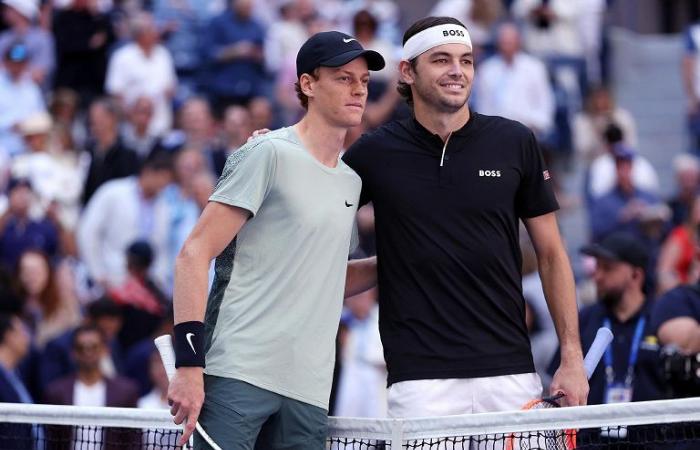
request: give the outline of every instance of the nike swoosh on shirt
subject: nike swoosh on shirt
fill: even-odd
[[[343,38],[343,41],[344,43],[348,43],[352,41],[356,41],[356,39],[352,38]]]
[[[354,205],[350,203],[349,204],[346,200],[345,202],[345,206],[348,207],[350,207]]]
[[[191,340],[194,335],[194,333],[187,333],[186,335],[186,339],[192,350],[195,355],[196,353],[196,352],[193,345],[192,340]]]

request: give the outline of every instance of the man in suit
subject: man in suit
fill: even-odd
[[[72,342],[73,356],[76,367],[76,371],[49,384],[45,392],[45,402],[51,404],[99,407],[103,406],[120,407],[136,407],[139,396],[138,386],[130,380],[119,376],[109,377],[104,373],[100,362],[107,351],[107,341],[102,330],[94,325],[88,324],[80,327],[75,331]],[[139,436],[123,430],[109,429],[99,430],[76,429],[73,435],[77,443],[84,439],[103,441],[104,449],[109,449],[111,444],[118,445],[128,441],[138,442]],[[50,439],[51,443],[64,433],[69,432],[65,427],[50,427],[49,434],[54,434]],[[96,438],[93,433],[97,434]]]
[[[0,403],[33,403],[33,400],[17,372],[18,366],[28,353],[30,346],[30,335],[26,327],[17,316],[5,313],[0,313]],[[6,423],[8,424],[0,424],[0,448],[27,449],[32,449],[34,444],[31,425]]]

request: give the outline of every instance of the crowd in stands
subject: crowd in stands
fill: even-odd
[[[395,91],[402,33],[400,5],[394,0],[135,0],[116,2],[109,0],[3,0],[0,34],[0,298],[0,401],[100,406],[167,407],[164,376],[151,338],[172,330],[173,261],[206,203],[229,156],[256,130],[291,125],[304,113],[294,92],[296,51],[311,33],[335,28],[351,33],[366,47],[382,52],[388,67],[372,76],[364,123],[347,134],[347,146],[367,130],[411,113]],[[671,198],[663,198],[656,169],[641,153],[634,116],[615,102],[601,54],[605,24],[605,0],[439,0],[430,14],[449,15],[464,21],[472,36],[478,66],[471,102],[474,111],[515,119],[530,127],[542,145],[563,209],[576,207],[565,200],[577,196],[588,213],[590,243],[600,243],[625,233],[648,252],[642,271],[644,296],[651,302],[697,281],[700,274],[700,154],[696,148],[700,133],[700,24],[689,28],[686,38],[687,55],[682,69],[689,97],[689,127],[694,144],[673,158],[676,190]],[[339,337],[338,375],[332,413],[353,416],[383,416],[386,375],[376,325],[377,289],[347,300]],[[523,242],[523,282],[536,366],[544,378],[557,349],[556,333],[548,316],[532,248]],[[599,304],[606,254],[589,251],[578,279],[581,307]],[[357,256],[374,254],[373,215],[370,205],[357,214],[362,246]],[[573,166],[585,168],[585,185],[577,192],[566,192],[560,181]],[[687,354],[700,352],[700,339],[683,347]],[[668,68],[671,77],[682,68]]]

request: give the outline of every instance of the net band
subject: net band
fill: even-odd
[[[329,435],[340,437],[356,437],[390,440],[398,435],[404,440],[440,438],[446,436],[469,436],[523,432],[531,430],[548,430],[590,428],[610,426],[630,426],[650,424],[665,424],[681,422],[700,422],[700,398],[683,399],[617,404],[498,413],[487,413],[445,417],[410,419],[360,419],[329,417]],[[173,423],[170,411],[126,408],[15,404],[3,403],[0,407],[0,423],[18,423],[112,427],[141,429],[145,427],[174,430],[181,428]]]

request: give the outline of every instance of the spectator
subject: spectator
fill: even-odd
[[[154,339],[159,336],[167,334],[172,334],[174,324],[173,321],[173,311],[170,307],[161,321],[159,326],[151,336],[145,338],[131,347],[128,352],[125,361],[125,375],[138,383],[140,387],[140,395],[144,396],[150,392],[154,387],[154,381],[151,377],[149,365],[151,356],[156,350]]]
[[[223,167],[222,162],[225,163],[226,157],[234,152],[241,146],[246,143],[248,136],[255,130],[269,127],[258,128],[253,125],[251,114],[247,108],[237,105],[233,105],[226,108],[223,123],[223,143],[225,156],[219,162],[218,172],[220,174]]]
[[[109,61],[106,78],[105,91],[117,98],[122,106],[130,105],[139,96],[148,96],[154,103],[154,112],[152,120],[149,125],[150,131],[153,135],[162,135],[172,127],[172,107],[171,103],[177,84],[177,79],[171,55],[168,50],[159,43],[160,36],[152,17],[150,13],[138,12],[131,20],[131,30],[134,42],[125,45],[114,52]]]
[[[253,130],[262,129],[272,129],[274,120],[273,105],[267,97],[255,97],[248,103],[248,109],[252,124]]]
[[[68,88],[76,92],[83,105],[87,105],[94,99],[103,95],[107,65],[108,51],[115,40],[114,32],[108,16],[98,11],[95,0],[73,0],[68,7],[57,11],[53,20],[53,33],[56,38],[57,69],[54,84],[55,88]]]
[[[83,203],[87,204],[97,189],[104,183],[111,180],[127,177],[136,174],[138,167],[138,157],[134,151],[125,146],[119,136],[119,114],[116,105],[108,99],[97,99],[91,105],[89,111],[89,119],[90,129],[93,140],[88,144],[87,151],[91,157],[83,193]]]
[[[144,241],[136,241],[129,246],[126,251],[127,270],[128,274],[126,280],[122,285],[109,290],[108,294],[122,309],[124,321],[130,325],[121,329],[119,336],[121,347],[126,351],[137,342],[152,334],[160,322],[170,301],[151,278],[149,272],[154,258],[153,251],[148,243]]]
[[[49,384],[45,390],[44,401],[49,404],[100,407],[108,406],[115,407],[135,407],[138,400],[138,388],[131,380],[119,376],[111,377],[104,373],[101,367],[101,361],[108,351],[106,338],[100,329],[93,325],[85,325],[78,328],[73,335],[72,348],[72,355],[76,365],[76,371]],[[112,430],[99,428],[92,430],[82,427],[75,431],[74,436],[66,435],[72,428],[57,429],[59,427],[51,427],[46,431],[53,435],[52,442],[75,439],[76,443],[95,442],[118,442],[126,445],[140,441],[140,433],[137,441],[135,435],[127,432],[119,432],[118,439],[114,436],[108,437]]]
[[[691,137],[691,150],[696,156],[700,154],[700,59],[699,55],[700,45],[700,23],[694,23],[685,32],[685,53],[682,64],[682,76],[687,99],[687,110],[688,124]]]
[[[30,210],[35,196],[30,182],[25,179],[14,179],[9,182],[8,193],[8,209],[0,219],[0,263],[8,270],[14,270],[22,253],[29,249],[38,249],[44,252],[52,258],[57,256],[59,240],[58,230],[54,223],[47,219],[33,219],[30,215]]]
[[[672,217],[671,221],[673,226],[678,226],[685,222],[691,206],[700,190],[700,160],[696,157],[690,154],[682,153],[673,158],[672,165],[674,169],[676,186],[677,190],[673,198],[667,202],[672,212]]]
[[[476,97],[476,109],[483,114],[496,115],[519,121],[529,127],[539,139],[546,137],[553,127],[554,109],[554,99],[546,68],[541,61],[520,51],[520,33],[515,25],[508,23],[501,26],[498,31],[498,54],[484,61],[479,69]]]
[[[503,16],[504,11],[502,2],[498,1],[484,0],[439,0],[428,15],[437,17],[442,16],[454,17],[464,24],[469,31],[474,46],[476,51],[480,51],[492,41],[492,28],[498,19]]]
[[[379,336],[378,321],[377,289],[372,289],[346,299],[346,324],[347,330],[343,336],[341,349],[342,355],[341,373],[339,379],[338,392],[334,414],[347,417],[373,417],[377,418],[386,417],[386,365],[384,361],[382,344]]]
[[[0,151],[7,155],[13,156],[23,152],[23,144],[20,136],[17,132],[17,126],[21,121],[38,112],[45,110],[45,106],[40,89],[30,77],[28,69],[29,57],[29,51],[26,45],[20,42],[14,42],[3,53],[3,63],[0,69]]]
[[[588,200],[598,198],[612,191],[616,183],[616,164],[615,149],[620,148],[620,145],[629,149],[624,143],[625,141],[622,129],[615,124],[610,124],[605,131],[604,136],[607,151],[593,160],[590,165],[586,179],[586,196]],[[633,151],[635,155],[632,161],[632,183],[637,188],[655,194],[659,193],[659,178],[654,167],[646,158]]]
[[[109,351],[104,354],[100,363],[103,373],[109,377],[124,372],[124,358],[123,351],[117,338],[123,324],[122,310],[111,299],[104,297],[89,304],[87,308],[87,314],[82,325],[93,325],[100,329],[106,339]],[[77,328],[68,331],[47,343],[41,355],[41,360],[39,366],[39,384],[42,391],[48,384],[60,378],[68,375],[75,370],[75,363],[71,357],[73,337]]]
[[[294,64],[295,56],[302,45],[309,36],[303,20],[315,13],[313,3],[308,0],[282,0],[279,7],[279,19],[268,27],[268,32],[265,38],[264,47],[264,60],[266,69],[273,75],[277,75],[284,65],[290,63]]]
[[[158,141],[159,136],[154,134],[149,126],[152,120],[154,113],[154,103],[148,96],[142,96],[135,99],[133,102],[126,106],[126,121],[124,122],[120,132],[122,141],[126,147],[134,150],[141,161],[145,160],[152,152]]]
[[[205,33],[205,47],[209,69],[206,90],[212,100],[216,112],[219,117],[227,105],[234,104],[245,104],[252,98],[264,93],[263,47],[265,36],[264,28],[251,16],[252,0],[228,0],[229,4],[226,10],[211,21]]]
[[[692,368],[697,360],[697,356],[700,352],[700,286],[696,283],[679,286],[669,291],[658,299],[653,310],[653,325],[661,345],[665,347],[665,353],[676,360],[676,370],[667,370],[666,376],[669,380],[669,387],[675,397],[700,396],[700,377],[693,371],[687,371],[683,368]]]
[[[53,124],[51,117],[45,111],[32,115],[18,124],[18,130],[24,137],[26,152],[16,157],[12,164],[12,176],[16,178],[25,178],[29,180],[37,195],[39,202],[39,208],[42,214],[51,214],[53,208],[57,216],[56,224],[61,228],[74,229],[78,217],[83,186],[82,180],[83,175],[77,159],[71,149],[65,150],[62,144],[55,145],[51,149]]]
[[[660,370],[659,347],[653,333],[652,314],[653,303],[643,290],[645,279],[645,269],[648,265],[648,250],[631,234],[617,233],[596,244],[584,247],[582,253],[596,257],[595,281],[598,295],[598,302],[581,310],[579,319],[582,347],[587,350],[594,340],[598,327],[605,326],[611,330],[615,338],[606,350],[602,363],[598,364],[589,382],[590,390],[587,404],[598,404],[653,400],[664,398],[663,378]]]
[[[396,69],[398,62],[396,57],[398,50],[392,43],[382,38],[378,34],[379,24],[377,18],[367,10],[363,9],[355,14],[353,18],[353,34],[364,48],[376,51],[384,56],[386,63],[383,69],[373,74],[369,82],[368,102],[377,100],[388,88],[395,88],[392,84],[395,80]]]
[[[605,133],[610,124],[614,124],[619,127],[624,137],[624,143],[634,148],[638,146],[638,141],[635,121],[628,111],[616,105],[609,90],[605,87],[599,86],[589,92],[584,111],[575,115],[573,126],[574,142],[574,149],[586,162],[590,161],[606,152]]]
[[[582,9],[582,0],[515,0],[510,8],[515,19],[523,20],[525,24],[525,48],[535,56],[546,58],[559,57],[583,57],[583,48],[578,27],[578,22]]]
[[[202,153],[195,149],[187,148],[182,150],[176,155],[174,165],[174,182],[167,187],[163,194],[171,215],[169,222],[168,237],[168,267],[174,267],[176,257],[185,241],[194,227],[206,202],[202,204],[197,201],[199,196],[210,196],[213,192],[214,182]],[[171,277],[167,282],[170,287],[174,281]]]
[[[134,176],[108,182],[97,191],[86,207],[77,234],[79,251],[93,281],[107,289],[122,285],[127,277],[125,251],[130,244],[137,240],[144,240],[150,243],[155,254],[152,274],[161,287],[168,291],[167,282],[169,276],[167,240],[170,214],[167,203],[159,194],[172,180],[172,164],[168,155],[159,155],[145,162],[138,176]]]
[[[688,215],[684,223],[672,229],[669,235],[663,244],[659,258],[657,270],[658,288],[658,293],[662,294],[681,284],[685,284],[697,281],[697,273],[698,267],[694,266],[696,250],[698,246],[697,235],[700,224],[700,195],[696,194]]]
[[[39,12],[37,0],[3,0],[4,5],[3,12],[3,18],[10,28],[0,34],[0,53],[5,53],[16,41],[21,41],[26,45],[29,61],[29,73],[32,79],[37,85],[48,87],[55,67],[55,50],[53,36],[35,23]]]
[[[20,256],[16,276],[19,286],[18,292],[23,302],[23,317],[33,330],[34,342],[39,349],[43,349],[47,342],[78,326],[82,319],[77,300],[67,289],[61,289],[58,274],[45,253],[35,250],[27,250]]]
[[[17,316],[2,312],[0,316],[0,403],[21,403],[32,404],[34,401],[17,371],[20,362],[27,356],[30,346],[30,335],[26,327]],[[33,430],[31,425],[5,423],[0,426],[0,447],[21,450],[34,450]]]
[[[67,145],[65,149],[84,149],[87,141],[88,130],[83,115],[83,111],[80,110],[81,97],[74,91],[68,88],[56,88],[52,94],[49,109],[56,128],[64,130],[67,134],[70,145]]]
[[[634,184],[632,176],[632,168],[636,153],[631,149],[622,145],[617,145],[613,149],[617,181],[612,191],[591,201],[589,218],[591,227],[592,242],[598,242],[615,231],[625,231],[640,237],[639,222],[645,206],[652,205],[658,202],[656,195],[638,188]]]
[[[183,91],[178,97],[190,94],[197,89],[201,74],[201,68],[204,62],[202,52],[202,35],[205,31],[206,23],[211,15],[220,12],[224,3],[213,0],[189,0],[185,1],[171,0],[155,0],[152,2],[153,8],[153,15],[157,22],[163,26],[163,43],[172,57],[178,80],[178,89]]]
[[[154,349],[151,353],[148,362],[149,375],[153,388],[149,393],[139,399],[137,407],[147,409],[170,409],[167,399],[167,394],[169,382],[159,353]]]
[[[193,148],[201,152],[207,161],[208,168],[214,173],[220,162],[216,159],[222,156],[216,154],[217,148],[215,123],[208,101],[201,97],[192,97],[185,102],[178,113],[178,129],[171,131],[158,144],[154,152],[159,152],[163,151],[173,154],[183,148]]]

